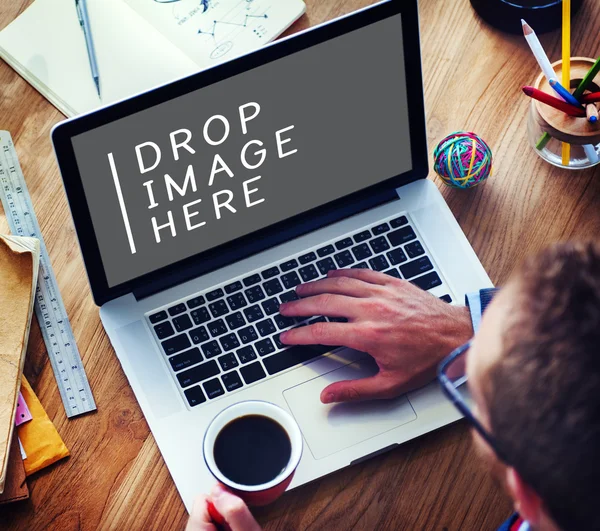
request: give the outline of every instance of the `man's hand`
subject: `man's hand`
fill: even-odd
[[[186,527],[186,531],[216,531],[219,529],[211,519],[208,509],[208,501],[212,502],[217,511],[221,514],[227,523],[231,531],[261,531],[260,527],[253,517],[245,503],[238,497],[229,492],[222,485],[218,484],[211,491],[210,496],[201,495],[196,498]]]
[[[281,342],[292,345],[317,344],[347,347],[369,353],[379,365],[379,373],[369,378],[332,383],[321,392],[321,401],[327,403],[378,398],[391,398],[426,384],[434,378],[437,365],[445,355],[472,337],[473,331],[468,308],[449,305],[406,281],[366,269],[343,269],[328,272],[328,278],[297,286],[296,291],[302,299],[280,305],[280,313],[285,316],[306,316],[319,315],[348,318],[348,323],[319,323],[287,331],[281,335]]]

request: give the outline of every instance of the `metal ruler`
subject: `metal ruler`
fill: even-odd
[[[66,412],[69,418],[95,410],[96,406],[59,290],[56,280],[31,200],[10,134],[5,131],[0,131],[0,197],[12,235],[35,237],[39,239],[41,248],[38,283],[36,288],[35,311]]]

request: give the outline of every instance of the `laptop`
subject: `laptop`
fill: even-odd
[[[218,412],[241,400],[265,400],[283,407],[297,419],[306,445],[292,488],[368,458],[460,418],[434,383],[392,400],[323,406],[319,393],[329,383],[372,375],[377,369],[369,355],[348,349],[318,346],[288,347],[278,339],[283,330],[331,319],[326,316],[308,316],[298,321],[278,314],[279,303],[297,298],[296,285],[319,279],[335,268],[370,268],[410,282],[451,304],[462,303],[465,294],[492,284],[436,186],[429,180],[416,0],[385,1],[279,41],[228,62],[57,125],[52,132],[53,145],[63,179],[91,287],[104,326],[188,511],[196,494],[208,491],[214,482],[205,465],[201,449],[205,429]]]

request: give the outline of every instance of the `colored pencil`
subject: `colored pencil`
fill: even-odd
[[[562,5],[562,83],[564,87],[570,87],[571,76],[570,73],[571,46],[571,0],[563,0]],[[562,143],[562,162],[563,166],[569,166],[570,158],[570,144],[566,143]]]
[[[584,104],[591,103],[600,102],[600,92],[596,92],[594,93],[584,94],[580,99],[579,101]]]
[[[581,106],[580,102],[562,85],[555,79],[551,79],[549,83],[555,92],[566,102],[574,106]]]
[[[598,110],[595,104],[591,103],[586,106],[586,115],[589,122],[594,123],[598,122],[599,116]]]
[[[585,117],[586,113],[581,106],[575,106],[565,102],[547,93],[533,87],[525,86],[522,90],[526,95],[555,108],[571,116],[578,117]]]
[[[548,81],[556,78],[556,74],[547,55],[544,50],[534,30],[527,24],[525,20],[521,19],[523,31],[525,37],[540,67]]]
[[[587,157],[589,161],[593,164],[597,163],[600,160],[596,151],[595,147],[592,145],[584,145],[583,147]]]
[[[573,95],[576,99],[580,99],[583,94],[589,85],[600,71],[600,58],[599,58],[584,77],[575,91]]]

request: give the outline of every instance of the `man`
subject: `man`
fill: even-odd
[[[290,344],[342,344],[371,353],[381,369],[376,376],[358,381],[336,382],[322,391],[322,402],[332,402],[392,397],[430,381],[443,355],[456,348],[440,366],[439,377],[444,389],[474,428],[474,443],[478,453],[513,501],[517,513],[501,528],[509,531],[532,529],[542,531],[600,529],[600,514],[596,506],[599,493],[597,479],[600,475],[600,246],[591,244],[559,244],[528,260],[494,299],[479,326],[480,313],[490,295],[486,291],[479,297],[469,297],[471,309],[449,306],[408,283],[367,270],[342,270],[330,272],[329,278],[297,287],[301,300],[282,305],[280,312],[287,316],[324,315],[347,318],[349,323],[321,323],[288,332],[281,339]],[[256,531],[260,529],[243,502],[218,485],[209,496],[234,531]],[[198,497],[187,530],[214,531],[206,510],[207,497]],[[464,400],[465,367],[473,408]],[[456,349],[474,333],[474,328],[476,333],[472,343]]]

